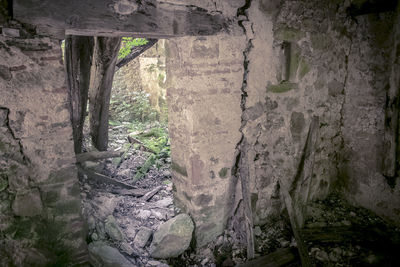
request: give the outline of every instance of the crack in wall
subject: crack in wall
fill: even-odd
[[[16,137],[16,136],[14,132],[11,127],[9,118],[10,110],[10,109],[6,107],[0,106],[0,110],[4,110],[6,112],[5,125],[10,133],[12,138],[17,141],[19,148],[19,152],[21,153],[23,161],[22,163],[26,164],[30,162],[29,161],[27,157],[25,155],[22,144],[21,139]]]
[[[335,155],[336,153],[335,167],[337,172],[337,176],[341,177],[342,175],[341,169],[342,169],[340,165],[343,161],[343,152],[345,145],[344,136],[343,138],[344,120],[344,108],[346,101],[346,90],[349,73],[349,57],[352,51],[353,45],[353,39],[351,35],[350,36],[350,43],[348,52],[345,56],[345,76],[341,93],[343,96],[343,98],[339,112],[340,117],[339,120],[339,130],[337,134],[333,137],[331,138],[333,139],[337,137],[340,137],[340,144],[339,148],[336,152]],[[356,26],[356,32],[357,30],[358,23]]]
[[[240,203],[243,203],[245,228],[247,243],[247,254],[248,258],[254,258],[254,243],[252,230],[253,226],[253,221],[250,202],[250,197],[248,188],[249,186],[249,173],[247,159],[247,152],[248,144],[243,130],[247,123],[246,108],[246,102],[248,95],[247,91],[249,70],[249,55],[253,47],[252,39],[248,36],[253,36],[254,32],[251,24],[250,28],[244,25],[245,22],[250,22],[247,10],[251,7],[252,0],[246,0],[245,5],[239,8],[237,12],[237,16],[239,19],[238,24],[242,29],[247,38],[247,44],[243,54],[244,59],[243,64],[244,69],[241,90],[241,100],[240,105],[242,113],[241,116],[241,125],[238,131],[241,133],[241,137],[235,148],[235,162],[232,168],[232,181],[230,185],[229,191],[231,198],[229,199],[230,211],[230,224],[238,213]],[[241,183],[242,197],[235,207],[235,202],[237,199],[236,190],[239,179]],[[247,29],[252,29],[250,34]]]

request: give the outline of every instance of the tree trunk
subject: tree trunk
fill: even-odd
[[[93,37],[75,36],[67,35],[65,41],[65,61],[67,76],[67,84],[69,91],[69,104],[71,120],[73,130],[74,148],[76,154],[82,153],[83,126],[84,124],[86,110],[87,106],[88,94],[90,79],[90,73],[94,42]]]
[[[112,84],[116,63],[121,41],[121,38],[99,37],[95,37],[95,44],[92,69],[91,74],[89,96],[90,131],[93,146],[100,151],[107,151],[108,141],[109,106]]]

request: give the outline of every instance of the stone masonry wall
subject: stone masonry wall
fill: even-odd
[[[324,198],[332,192],[341,193],[355,204],[367,207],[382,216],[399,222],[399,184],[391,188],[381,169],[385,152],[383,138],[385,119],[385,99],[390,80],[394,87],[398,81],[395,69],[397,52],[394,48],[392,28],[395,12],[350,17],[347,11],[351,1],[279,1],[262,0],[249,2],[238,10],[239,20],[245,35],[234,37],[181,38],[169,41],[167,50],[168,96],[173,167],[176,201],[195,218],[197,243],[202,245],[221,233],[227,219],[240,204],[243,197],[249,198],[254,224],[261,226],[284,209],[283,190],[287,190],[293,199],[299,225],[303,224],[308,201]],[[248,196],[242,196],[240,174],[243,168],[249,171],[246,179]],[[238,163],[238,155],[246,157]],[[226,195],[236,199],[231,202]],[[231,45],[226,47],[225,40]]]
[[[354,203],[365,207],[384,217],[389,218],[400,224],[400,186],[398,176],[398,158],[394,165],[395,173],[391,175],[385,171],[384,161],[392,152],[390,146],[394,147],[395,152],[398,148],[398,130],[394,133],[397,137],[392,144],[385,144],[385,127],[392,118],[386,118],[385,113],[392,108],[398,113],[399,108],[398,101],[395,107],[390,107],[391,98],[389,90],[397,91],[397,100],[399,87],[398,78],[398,46],[400,22],[393,12],[379,15],[366,15],[357,17],[358,25],[354,25],[351,37],[351,46],[348,58],[348,76],[344,93],[345,99],[343,109],[343,122],[342,129],[344,145],[343,150],[343,164],[340,175],[340,180],[343,184],[346,197]],[[393,120],[399,119],[394,115]],[[390,177],[385,177],[387,173]]]
[[[72,137],[72,131],[68,109],[68,94],[65,82],[65,77],[60,45],[59,41],[32,35],[16,22],[12,26],[18,37],[13,37],[3,31],[3,36],[0,36],[0,200],[0,266],[36,266],[50,264],[57,266],[68,263],[78,264],[86,261],[86,248],[84,228],[80,213],[81,206],[80,196]]]
[[[229,212],[229,189],[232,178],[231,169],[234,163],[235,148],[240,139],[240,113],[241,89],[243,73],[243,52],[245,44],[245,37],[233,37],[221,35],[210,37],[188,37],[169,40],[166,45],[167,63],[167,99],[169,110],[169,128],[171,140],[172,166],[173,180],[175,187],[175,201],[178,206],[191,214],[196,224],[195,232],[197,245],[202,246],[224,231]]]
[[[253,1],[248,12],[249,21],[246,27],[246,33],[251,42],[251,48],[248,54],[249,61],[246,92],[247,93],[243,132],[248,144],[248,165],[250,169],[250,190],[255,224],[262,224],[272,215],[277,214],[282,207],[279,197],[282,185],[286,184],[295,202],[302,223],[307,202],[314,199],[323,198],[333,191],[341,192],[355,204],[366,207],[385,217],[399,221],[399,187],[390,188],[382,173],[382,160],[385,153],[383,139],[385,116],[385,99],[390,78],[390,57],[393,48],[392,35],[393,12],[360,16],[352,19],[346,12],[350,2],[340,1],[285,1],[279,9],[268,1]],[[309,136],[316,136],[316,141],[309,154],[305,153],[310,145],[307,141]],[[312,121],[318,122],[317,129],[311,129]],[[302,193],[298,196],[292,194],[298,190]]]

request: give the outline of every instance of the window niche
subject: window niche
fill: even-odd
[[[295,42],[284,41],[280,44],[279,59],[280,65],[278,66],[277,75],[277,79],[279,84],[274,85],[270,85],[266,88],[268,92],[279,93],[283,93],[297,88],[297,84],[300,79],[304,77],[304,76],[309,70],[308,66],[300,54],[300,49]]]

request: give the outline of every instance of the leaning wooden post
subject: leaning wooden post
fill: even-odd
[[[90,73],[94,42],[93,37],[67,35],[65,39],[65,63],[67,80],[67,84],[69,92],[69,107],[73,132],[74,146],[75,153],[78,154],[82,152],[83,127],[87,105],[90,79]]]
[[[121,41],[121,37],[95,37],[95,44],[91,74],[89,94],[89,105],[90,127],[90,132],[92,140],[92,143],[96,149],[103,151],[107,150],[108,142],[108,133],[109,113],[110,97],[115,68]]]

